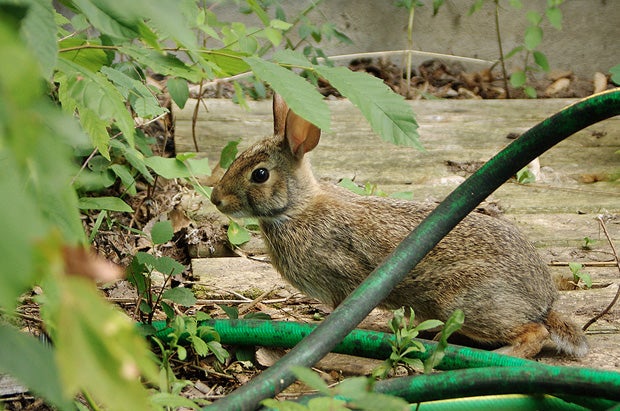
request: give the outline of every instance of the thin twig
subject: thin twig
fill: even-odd
[[[587,328],[611,310],[611,309],[616,303],[620,297],[620,284],[614,297],[608,306],[602,311],[591,319],[583,326],[582,330],[586,332]],[[598,215],[597,219],[610,245],[615,259],[616,265],[620,272],[620,257],[619,257],[613,242],[607,230],[606,226],[602,217]]]
[[[499,59],[501,64],[503,79],[503,81],[507,99],[511,99],[508,84],[508,77],[506,69],[502,43],[500,31],[499,18],[499,4],[498,0],[495,0],[495,21],[496,35],[499,49],[500,57]]]
[[[586,267],[614,267],[618,264],[614,261],[586,261],[584,262],[579,262],[582,266]],[[572,263],[571,262],[561,261],[553,261],[548,264],[548,265],[553,266],[568,266]]]

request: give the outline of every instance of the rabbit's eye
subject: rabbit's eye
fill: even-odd
[[[267,181],[269,177],[269,171],[265,168],[259,168],[255,170],[254,170],[251,175],[251,180],[256,183],[263,183]]]

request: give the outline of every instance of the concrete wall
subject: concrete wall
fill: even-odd
[[[595,71],[607,72],[610,67],[620,63],[620,0],[567,0],[561,7],[564,16],[563,29],[559,31],[552,27],[546,20],[543,24],[544,38],[540,48],[547,56],[552,69],[571,69],[579,76],[590,78]],[[482,9],[472,15],[467,13],[473,0],[447,0],[436,17],[432,17],[431,0],[423,0],[426,5],[416,9],[414,24],[414,49],[424,51],[470,57],[494,61],[499,56],[494,27],[494,6],[492,1],[487,1]],[[405,49],[407,45],[407,14],[405,10],[394,5],[394,1],[354,0],[326,0],[307,16],[316,23],[332,22],[353,40],[354,44],[348,45],[330,43],[321,45],[328,55]],[[546,0],[523,0],[524,8],[518,12],[509,6],[507,0],[501,0],[500,22],[505,53],[520,43],[527,23],[526,10],[544,11]],[[257,23],[252,17],[239,14],[235,5],[220,4],[213,9],[223,21],[238,20]],[[310,1],[296,1],[283,2],[289,19],[295,16],[297,11],[308,7]],[[522,58],[516,57],[510,60],[509,67],[522,65]],[[418,64],[427,58],[419,58],[413,61]]]

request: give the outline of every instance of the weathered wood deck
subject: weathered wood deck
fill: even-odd
[[[470,173],[453,165],[465,166],[485,161],[510,142],[509,133],[520,133],[569,104],[573,100],[441,100],[411,102],[419,125],[420,139],[426,150],[422,152],[411,148],[397,147],[383,142],[374,134],[361,114],[348,101],[329,101],[332,114],[332,131],[324,134],[319,145],[311,155],[317,177],[334,181],[349,177],[358,182],[372,182],[385,192],[411,191],[416,199],[442,199]],[[551,268],[559,283],[566,285],[566,279],[571,277],[566,262],[599,263],[585,268],[592,275],[595,286],[592,290],[562,291],[558,308],[582,325],[613,298],[620,281],[618,269],[611,264],[601,266],[599,262],[612,260],[611,249],[596,219],[600,215],[606,219],[606,227],[620,249],[620,183],[609,181],[609,175],[620,173],[620,118],[616,117],[592,126],[572,136],[540,157],[541,178],[535,184],[521,185],[511,182],[505,184],[488,199],[498,203],[507,217],[515,222],[529,237],[549,263],[561,262]],[[196,126],[198,149],[216,165],[222,147],[231,139],[241,139],[240,150],[272,132],[271,102],[250,102],[251,111],[247,112],[227,100],[206,100],[201,108]],[[240,258],[193,259],[194,274],[201,274],[205,285],[255,295],[282,282],[269,265]],[[552,354],[542,360],[547,362],[573,364],[620,369],[620,307],[616,307],[588,330],[593,352],[585,359],[578,361],[554,358]],[[191,133],[191,117],[195,104],[192,100],[183,110],[175,110],[175,140],[177,152],[195,151]],[[594,241],[590,250],[583,249],[585,236]],[[213,295],[220,293],[213,287]]]

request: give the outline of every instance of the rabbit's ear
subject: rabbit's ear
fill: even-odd
[[[274,92],[273,99],[273,104],[274,136],[283,137],[284,135],[286,124],[286,120],[289,109],[286,103],[282,97],[278,94]]]
[[[289,110],[286,120],[285,131],[286,139],[293,154],[296,158],[300,159],[308,152],[315,148],[319,141],[320,135],[320,129],[313,124]]]

